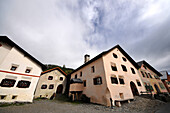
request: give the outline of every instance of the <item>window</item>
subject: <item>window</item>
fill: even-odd
[[[124,81],[124,80],[121,76],[119,79],[120,84],[125,84]]]
[[[20,88],[29,88],[31,82],[29,81],[24,81],[22,80],[18,82],[17,87]]]
[[[25,73],[30,73],[31,72],[31,68],[27,68],[25,71]]]
[[[148,75],[145,71],[145,75],[147,76],[148,79],[150,77]]]
[[[60,81],[63,81],[63,77],[60,77]]]
[[[77,73],[75,76],[75,79],[77,79]]]
[[[146,66],[144,64],[143,67],[147,70]]]
[[[95,69],[93,65],[91,68],[91,72],[94,73],[95,71]]]
[[[41,89],[46,89],[47,87],[47,85],[43,84],[41,87]]]
[[[126,66],[122,65],[121,64],[123,71],[127,72],[127,70]]]
[[[80,77],[82,77],[82,72],[80,72]]]
[[[102,83],[102,78],[100,77],[96,77],[98,78],[93,78],[93,81],[94,85],[101,85]]]
[[[123,99],[124,99],[124,97],[123,93],[119,93],[120,98]]]
[[[5,100],[7,96],[5,95],[0,95],[0,99],[3,100]]]
[[[48,79],[49,80],[53,80],[53,76],[49,76]]]
[[[12,65],[10,70],[12,71],[16,71],[16,70],[18,66],[16,65]]]
[[[141,86],[141,84],[139,80],[136,80],[138,86]]]
[[[1,87],[13,87],[16,81],[17,80],[9,79],[3,79],[1,83]]]
[[[145,77],[144,73],[143,72],[142,70],[141,72],[142,76]]]
[[[132,67],[131,69],[132,73],[135,74],[136,74],[134,69]]]
[[[118,58],[118,56],[114,53],[113,52],[113,57],[116,58]]]
[[[117,81],[116,75],[115,77],[111,77],[111,83],[114,84],[118,84],[118,79]]]
[[[160,89],[165,89],[164,85],[161,83],[159,83],[159,86],[162,88]]]
[[[152,92],[150,91],[154,91],[152,86],[150,84],[148,85],[145,83],[144,82],[146,90]]]
[[[50,84],[49,87],[49,89],[53,89],[54,88],[54,84]]]
[[[112,70],[113,71],[117,71],[117,67],[115,66],[111,66]]]
[[[84,80],[83,83],[84,87],[86,87],[86,80]]]
[[[17,97],[18,96],[14,95],[13,94],[12,99],[16,99]]]
[[[148,74],[151,79],[152,77],[150,73],[149,72]]]
[[[127,62],[125,61],[127,61],[126,58],[122,57],[123,61]]]

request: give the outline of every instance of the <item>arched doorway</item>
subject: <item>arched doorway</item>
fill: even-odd
[[[155,90],[156,88],[157,93],[161,93],[160,90],[156,84],[154,84]]]
[[[57,93],[58,94],[62,94],[63,90],[63,85],[61,83],[57,88],[56,94]]]
[[[135,84],[135,83],[131,81],[130,84],[131,89],[133,94],[133,96],[135,96],[139,95],[139,93]]]

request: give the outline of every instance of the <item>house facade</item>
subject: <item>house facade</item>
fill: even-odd
[[[145,87],[147,91],[147,93],[157,94],[158,93],[168,93],[165,87],[160,78],[162,75],[161,73],[160,73],[149,64],[145,61],[141,61],[139,62],[138,63],[139,67],[140,65],[139,72],[140,76]]]
[[[120,102],[128,99],[129,103],[132,98],[133,100],[135,95],[140,95],[141,90],[142,91],[146,91],[137,70],[138,66],[136,62],[118,45],[108,50],[103,52],[97,56],[90,60],[89,59],[87,54],[85,57],[85,64],[84,64],[71,73],[70,87],[69,94],[74,100],[79,99],[80,99],[81,95],[86,95],[89,99],[90,97],[90,102],[104,105],[109,106],[113,106],[117,105],[120,106]]]
[[[161,71],[160,73],[164,76],[160,77],[162,81],[164,84],[164,85],[169,93],[170,93],[170,76],[167,71]]]
[[[7,37],[5,36],[0,36],[0,102],[31,102],[33,101],[34,93],[35,89],[41,73],[42,72],[43,64],[41,63],[24,50]]]
[[[67,82],[66,78],[67,74],[58,67],[52,69],[42,72],[42,73],[39,80],[36,90],[35,94],[35,98],[39,98],[37,97],[44,98],[52,99],[54,98],[56,94],[63,94],[65,92],[66,84],[66,80]]]

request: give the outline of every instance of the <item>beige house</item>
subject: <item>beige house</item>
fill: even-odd
[[[35,94],[35,98],[41,97],[39,98],[44,97],[49,99],[53,99],[56,93],[57,94],[63,94],[65,90],[66,86],[66,80],[67,82],[66,78],[67,74],[58,67],[52,69],[42,72],[42,73],[39,80],[36,90]]]
[[[145,61],[140,61],[139,63],[138,61],[139,68],[140,66],[139,71],[139,73],[143,83],[145,87],[148,92],[147,93],[157,94],[158,93],[168,93],[168,92],[160,78],[162,76],[164,76],[160,73],[149,64]]]
[[[42,71],[43,64],[41,63],[24,50],[8,38],[9,37],[4,36],[0,36],[0,102],[16,102],[14,101],[21,102],[33,102],[34,92],[39,79],[40,75]]]
[[[73,100],[80,99],[82,94],[86,95],[89,99],[90,97],[90,102],[104,105],[109,106],[114,106],[116,105],[120,106],[120,102],[123,101],[128,100],[129,103],[132,98],[133,100],[135,95],[140,95],[141,90],[142,91],[146,91],[144,86],[143,85],[140,77],[138,73],[138,66],[136,62],[118,45],[108,50],[103,52],[92,59],[90,60],[89,55],[85,55],[85,63],[81,66],[72,72],[71,75],[69,94],[73,99]]]

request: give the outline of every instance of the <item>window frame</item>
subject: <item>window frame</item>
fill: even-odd
[[[47,89],[47,84],[42,84],[41,87],[41,89]],[[45,86],[45,88],[42,87]]]
[[[131,67],[131,70],[132,74],[136,74],[135,69]]]
[[[112,53],[113,57],[117,59],[118,57],[118,55],[114,53],[113,54]]]
[[[138,80],[136,80],[137,85],[140,87],[142,86],[140,81]]]
[[[15,79],[11,79],[5,78],[4,80],[3,78],[0,84],[1,87],[14,87],[16,82],[16,80]],[[14,82],[10,85],[4,85],[5,80],[7,81]],[[7,83],[6,82],[6,84],[7,84]]]
[[[127,72],[127,69],[125,65],[121,64],[122,70],[125,72]]]
[[[118,84],[118,80],[116,76],[112,76],[110,77],[111,83],[112,84]]]
[[[30,81],[22,80],[18,81],[18,82],[16,87],[21,88],[29,88],[31,83]],[[20,86],[21,83],[19,82],[24,82],[28,83],[28,86]]]
[[[53,79],[55,77],[51,76],[48,76],[48,80],[54,80]],[[51,79],[50,79],[50,78],[51,78]]]
[[[48,89],[54,89],[54,84],[50,84]]]
[[[102,77],[97,77],[93,78],[93,85],[101,85],[102,83]]]
[[[91,68],[91,73],[95,73],[95,67],[93,65]]]

